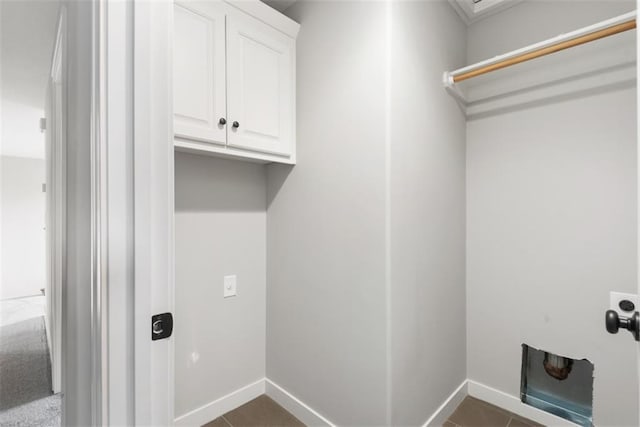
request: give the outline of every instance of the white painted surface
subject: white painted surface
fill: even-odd
[[[418,425],[424,423],[465,379],[464,255],[465,119],[455,103],[441,90],[441,70],[464,65],[465,27],[446,2],[410,2],[393,4],[304,2],[288,8],[287,13],[302,24],[298,42],[298,165],[293,169],[269,166],[267,338],[267,376],[338,424],[371,424]],[[359,353],[368,355],[356,363]],[[330,21],[332,32],[325,31]]]
[[[295,158],[291,157],[286,157],[265,153],[250,151],[243,149],[238,149],[227,146],[222,146],[206,142],[176,138],[174,141],[176,151],[201,155],[206,155],[214,157],[230,159],[242,160],[255,163],[266,164],[275,162],[285,164],[295,164]]]
[[[174,100],[174,131],[177,137],[191,138],[211,143],[226,144],[227,134],[227,126],[219,124],[219,119],[227,117],[226,108],[226,45],[225,8],[218,2],[187,2],[174,4],[174,25],[173,40],[174,58],[173,62]]]
[[[637,267],[636,272],[637,292],[640,296],[640,209],[637,209],[636,213],[637,217],[636,238],[636,263]],[[640,397],[640,341],[636,348],[637,357],[638,387],[638,394]],[[636,176],[637,180],[636,187],[636,192],[637,200],[640,200],[640,167],[636,167]],[[640,33],[636,31],[636,58],[640,57]],[[639,97],[636,88],[636,115],[640,110],[640,97]],[[636,130],[637,135],[640,134],[640,119],[637,115]],[[640,150],[636,149],[636,165],[640,164]],[[636,83],[640,78],[640,67],[636,67]],[[640,0],[635,0],[636,10],[640,10]],[[637,409],[638,414],[638,418],[640,421],[640,404]]]
[[[462,20],[468,25],[494,14],[498,13],[510,7],[517,5],[521,0],[511,0],[507,1],[503,0],[448,0],[450,4],[456,11]]]
[[[45,160],[39,159],[0,156],[1,180],[2,184],[0,204],[2,223],[2,273],[0,287],[0,299],[41,295],[41,289],[45,288],[46,261],[45,256],[45,193],[41,190],[45,179]]]
[[[52,367],[52,388],[54,393],[61,393],[62,359],[62,296],[64,285],[64,277],[66,218],[65,212],[66,204],[66,128],[65,115],[66,95],[63,91],[63,82],[66,71],[65,57],[66,53],[66,16],[62,8],[58,25],[46,99],[45,118],[47,125],[45,131],[45,189],[45,252],[46,274],[45,281],[46,309],[46,328]]]
[[[628,316],[634,311],[638,311],[638,307],[640,307],[640,299],[638,294],[617,292],[612,291],[610,294],[610,300],[609,309],[617,311],[621,316]],[[625,301],[631,301],[635,307],[635,308],[631,313],[623,311],[620,307],[620,302]]]
[[[521,343],[576,358],[586,358],[595,364],[594,425],[638,425],[638,395],[637,346],[630,336],[608,334],[604,327],[604,312],[609,309],[609,291],[632,292],[636,290],[637,167],[636,162],[636,88],[627,84],[605,90],[584,92],[523,107],[469,122],[467,128],[467,242],[468,374],[470,379],[518,399],[520,383]],[[625,12],[633,7],[624,2],[584,2],[579,9],[569,2],[526,2],[469,27],[468,63]],[[514,68],[509,75],[518,76]],[[543,19],[546,26],[537,25]]]
[[[514,7],[469,26],[467,42],[467,64],[478,62],[499,54],[511,51],[558,35],[573,30],[629,12],[634,9],[634,0],[599,1],[581,2],[579,8],[573,1],[541,2],[534,1],[523,2]],[[540,25],[541,16],[545,17],[545,25]],[[529,16],[533,19],[526,20],[520,19],[524,16]],[[570,51],[557,54],[562,55]],[[503,36],[509,33],[509,37]]]
[[[278,11],[259,0],[224,0],[226,4],[230,6],[237,11],[241,11],[243,14],[251,16],[260,21],[276,29],[291,38],[295,39],[300,29],[299,23],[282,13]]]
[[[385,3],[344,1],[340,2],[299,2],[287,10],[288,15],[301,24],[297,45],[298,164],[294,167],[268,165],[267,276],[267,377],[338,425],[381,425],[387,423],[385,261],[385,79]]]
[[[153,2],[138,1],[133,3],[133,143],[134,219],[134,324],[134,351],[135,425],[170,425],[174,419],[174,345],[175,335],[167,339],[151,341],[149,336],[150,320],[153,314],[174,312],[174,185],[173,112],[172,50],[173,0],[157,0]]]
[[[291,157],[295,157],[295,40],[264,24],[251,17],[234,14],[227,17],[227,68],[229,72],[228,79],[228,144],[232,147]],[[237,122],[239,127],[232,126]]]
[[[237,277],[234,275],[230,275],[228,276],[224,276],[223,285],[224,289],[223,290],[223,295],[225,298],[235,296],[237,295]]]
[[[295,37],[298,25],[260,2],[183,2],[174,7],[174,111],[176,146],[187,151],[289,163],[295,163]],[[293,26],[296,31],[291,35],[286,31]],[[220,124],[221,119],[226,120],[226,124]]]
[[[176,157],[175,191],[176,257],[175,360],[175,414],[180,417],[265,376],[266,236],[266,173],[263,165],[179,153]],[[237,296],[225,299],[220,288],[227,275],[236,275],[240,287]]]
[[[102,222],[108,224],[101,237],[107,248],[101,253],[108,279],[101,285],[107,287],[108,293],[103,302],[103,323],[107,328],[108,351],[103,354],[102,360],[105,373],[102,382],[106,389],[105,402],[101,412],[106,425],[135,425],[134,410],[136,399],[134,395],[134,255],[134,239],[133,220],[134,216],[133,127],[133,86],[133,6],[132,2],[110,2],[105,5],[105,39],[103,63],[102,124],[106,134],[101,142],[102,146],[103,197],[107,197],[108,203],[102,203]]]
[[[50,1],[28,0],[30,1],[10,1],[2,2],[2,20],[0,24],[0,62],[2,66],[2,127],[0,154],[4,156],[23,157],[44,159],[44,138],[39,127],[39,121],[44,115],[46,90],[55,38],[59,2],[54,0]]]
[[[468,394],[468,383],[466,379],[449,395],[424,424],[423,427],[432,426],[442,426],[455,411]]]
[[[619,34],[499,70],[458,83],[447,89],[453,94],[459,94],[465,104],[468,118],[472,119],[561,100],[587,93],[603,92],[624,86],[631,86],[635,81],[635,31],[627,31]],[[546,45],[549,40],[564,39],[569,34],[577,34],[619,19],[627,20],[636,12],[628,12],[631,7],[628,2],[617,3],[609,12],[613,17],[602,11],[602,2],[592,2],[572,19],[556,22],[557,27],[564,26],[563,34],[559,35],[551,30],[540,27],[535,34],[519,32],[512,38],[522,44],[501,42],[475,46],[487,55],[479,62],[464,68],[473,68],[478,64],[495,62],[497,58],[507,57],[516,52],[528,51],[533,46]],[[554,7],[558,15],[571,14],[571,10],[564,8],[565,2],[558,2]],[[480,31],[488,37],[500,37],[493,34],[482,25],[471,26],[472,31]],[[490,19],[497,21],[503,19],[501,14]],[[510,25],[508,22],[499,21],[498,26]],[[527,2],[522,7],[529,7]],[[469,41],[474,46],[475,41]]]
[[[465,118],[455,102],[442,88],[441,78],[442,70],[463,65],[465,60],[466,27],[446,1],[398,2],[392,4],[392,27],[390,125],[390,185],[391,371],[391,425],[421,425],[466,378],[465,265]]]
[[[199,427],[248,402],[265,393],[265,380],[263,378],[229,393],[193,410],[175,419],[174,425],[179,426],[194,426]]]
[[[260,0],[262,1],[266,4],[275,9],[281,12],[284,12],[285,10],[296,2],[296,0]]]
[[[302,401],[274,382],[266,378],[265,381],[265,393],[280,405],[301,421],[307,426],[336,426],[333,423]]]

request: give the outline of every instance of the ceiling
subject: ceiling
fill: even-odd
[[[486,17],[502,11],[519,3],[524,0],[449,0],[449,2],[467,25],[473,24],[473,23]]]
[[[44,116],[45,95],[55,39],[59,5],[58,0],[1,0],[0,5],[0,79],[1,117],[2,128],[0,154],[10,156],[33,158],[44,158],[44,136],[41,132],[39,120]]]
[[[519,3],[524,0],[448,0],[449,2],[467,25],[469,25],[481,19],[506,9]],[[298,0],[260,0],[275,9],[282,12]]]

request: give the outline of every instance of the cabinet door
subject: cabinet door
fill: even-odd
[[[225,14],[220,2],[186,2],[174,4],[174,49],[173,53],[174,73],[174,132],[177,137],[222,144],[226,144],[226,126],[219,124],[220,118],[226,118],[225,35]]]
[[[228,146],[290,157],[293,153],[294,133],[295,76],[294,67],[295,41],[282,33],[250,17],[230,15],[227,20],[228,114],[229,121],[228,136]]]

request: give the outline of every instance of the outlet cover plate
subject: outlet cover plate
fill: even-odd
[[[232,297],[237,295],[237,279],[236,275],[227,275],[229,276],[224,276],[224,290],[223,294],[224,298]]]

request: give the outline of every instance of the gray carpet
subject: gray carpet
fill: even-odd
[[[0,426],[7,427],[25,427],[29,426],[48,427],[61,427],[61,394],[56,394],[1,412],[0,413]]]
[[[44,317],[37,317],[20,322],[0,327],[0,425],[26,426],[31,425],[60,425],[60,396],[52,396],[51,375],[51,368],[44,323]]]

